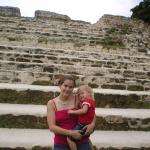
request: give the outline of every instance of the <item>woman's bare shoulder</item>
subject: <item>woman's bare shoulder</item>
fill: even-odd
[[[53,99],[51,99],[47,102],[47,106],[49,106],[50,104],[50,106],[54,104],[54,102],[56,102],[58,98],[57,97]]]

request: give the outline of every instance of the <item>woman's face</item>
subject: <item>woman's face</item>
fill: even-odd
[[[72,94],[74,86],[74,82],[71,80],[67,79],[67,81],[66,79],[62,85],[60,85],[61,94],[66,97],[70,96]]]

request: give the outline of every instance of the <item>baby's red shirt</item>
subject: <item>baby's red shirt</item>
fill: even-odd
[[[89,105],[88,110],[86,114],[79,115],[79,123],[84,124],[90,124],[92,122],[95,115],[95,104],[93,99],[91,98],[85,98],[82,103],[82,108],[84,104],[85,105],[88,105],[88,107]]]

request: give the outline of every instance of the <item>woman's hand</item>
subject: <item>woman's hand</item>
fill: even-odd
[[[96,122],[96,115],[95,115],[92,122],[90,122],[92,123],[87,125],[82,129],[85,130],[85,134],[83,135],[87,135],[87,136],[94,132],[94,130]]]
[[[95,125],[95,124],[92,123],[87,125],[83,128],[83,130],[87,131],[83,134],[87,136],[91,134],[92,133],[93,133]]]
[[[70,134],[71,137],[77,140],[79,140],[83,137],[82,136],[79,131],[80,130],[72,130]]]

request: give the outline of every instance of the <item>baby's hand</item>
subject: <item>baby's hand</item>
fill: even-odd
[[[74,112],[74,110],[68,110],[68,114],[73,114]]]

